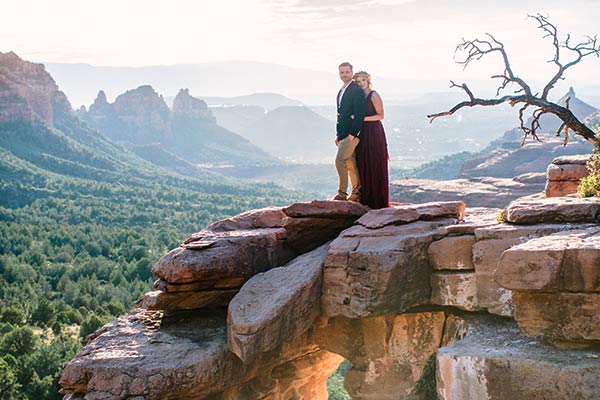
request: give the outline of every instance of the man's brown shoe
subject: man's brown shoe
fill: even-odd
[[[338,194],[339,195],[337,195],[332,199],[335,200],[344,201],[349,200],[346,197]]]
[[[360,202],[360,197],[355,195],[351,195],[347,200],[349,201],[356,202]]]

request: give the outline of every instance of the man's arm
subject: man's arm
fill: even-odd
[[[359,137],[362,130],[363,125],[363,121],[365,117],[366,113],[366,100],[363,93],[362,89],[358,89],[353,92],[352,105],[352,113],[354,116],[349,133],[355,137]]]

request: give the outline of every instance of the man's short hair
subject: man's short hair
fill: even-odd
[[[353,65],[348,62],[344,62],[339,65],[338,69],[342,67],[349,67],[352,72],[353,70]]]

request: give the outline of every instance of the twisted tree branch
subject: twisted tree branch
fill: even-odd
[[[520,129],[524,132],[523,143],[529,135],[539,141],[537,131],[540,127],[539,118],[545,114],[553,114],[563,121],[557,135],[563,128],[565,132],[565,146],[569,137],[569,129],[587,140],[595,143],[597,139],[595,133],[578,119],[569,109],[567,98],[566,107],[547,101],[548,94],[558,81],[562,79],[566,70],[579,62],[585,57],[592,55],[600,57],[600,45],[596,37],[587,36],[585,41],[572,45],[568,34],[563,44],[560,42],[556,26],[549,22],[547,16],[537,14],[529,17],[536,20],[539,28],[544,32],[544,38],[548,37],[552,39],[554,48],[554,57],[550,62],[554,63],[558,69],[556,73],[543,88],[541,95],[533,94],[530,86],[513,72],[504,44],[487,32],[486,39],[462,40],[455,50],[455,61],[465,68],[472,62],[476,61],[489,54],[500,53],[504,66],[503,72],[490,78],[502,80],[496,91],[496,98],[490,99],[477,98],[465,83],[459,85],[451,81],[451,87],[461,88],[467,95],[469,100],[457,104],[448,111],[427,115],[431,122],[440,117],[452,115],[459,110],[465,107],[484,106],[493,106],[504,103],[508,103],[512,106],[519,104],[523,104],[519,111]],[[530,126],[526,127],[524,122],[523,113],[530,106],[538,107],[533,111],[532,120]],[[561,58],[561,49],[565,49],[575,53],[575,58],[569,62],[564,63]],[[505,90],[509,85],[516,85],[517,89],[512,94],[499,97],[501,91]],[[457,54],[464,53],[464,57],[457,59]]]

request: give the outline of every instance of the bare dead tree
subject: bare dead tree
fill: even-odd
[[[540,127],[540,117],[545,114],[555,114],[562,122],[557,134],[564,130],[565,136],[564,145],[569,141],[569,130],[593,143],[597,142],[596,134],[576,117],[569,109],[569,98],[564,107],[547,100],[548,94],[558,81],[563,79],[565,71],[580,62],[583,58],[594,55],[600,58],[600,45],[596,36],[586,36],[584,41],[573,45],[569,34],[564,41],[560,41],[556,26],[549,22],[547,16],[538,15],[527,15],[538,23],[538,28],[542,30],[545,38],[549,38],[553,41],[554,53],[553,59],[548,61],[556,65],[557,71],[544,87],[541,93],[533,93],[531,87],[522,79],[515,74],[509,62],[508,56],[503,44],[490,34],[486,32],[487,39],[462,40],[455,50],[455,57],[459,54],[465,54],[463,58],[456,61],[465,68],[471,63],[489,54],[497,53],[501,55],[505,67],[501,74],[494,75],[490,78],[502,80],[496,92],[496,97],[491,99],[477,98],[465,83],[459,85],[452,81],[450,87],[456,87],[462,89],[470,99],[457,104],[448,111],[427,115],[431,122],[440,117],[453,115],[457,111],[465,107],[484,106],[493,106],[508,102],[511,106],[521,104],[519,111],[520,128],[524,133],[523,142],[530,136],[539,141],[536,133]],[[530,106],[535,107],[530,124],[525,127],[524,113]],[[500,93],[510,87],[515,88],[512,94],[505,95],[500,97]],[[568,52],[572,56],[570,61],[565,63],[562,51]]]

